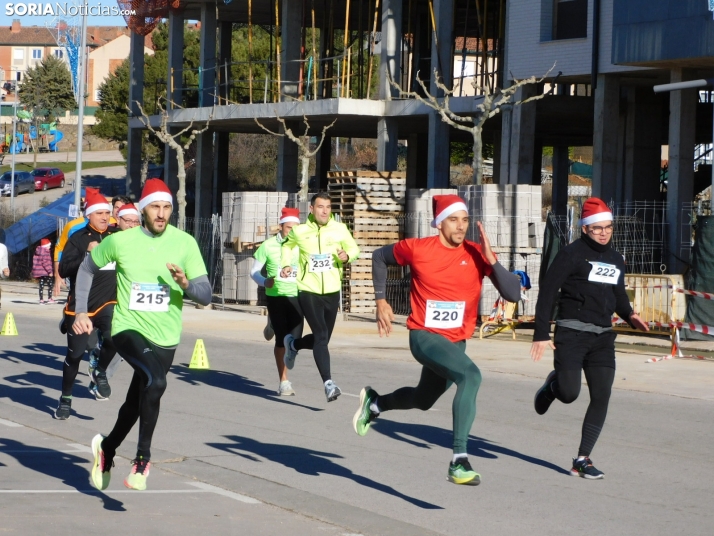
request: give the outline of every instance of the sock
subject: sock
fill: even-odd
[[[456,463],[456,461],[460,458],[466,458],[468,457],[467,453],[454,453],[453,456],[452,463]]]
[[[579,455],[576,459],[576,462],[582,461],[586,459],[588,457],[586,456]]]
[[[332,384],[332,380],[330,379],[324,382],[324,384],[325,387],[328,387],[328,384]]]
[[[63,395],[65,394],[61,395],[61,398],[67,399],[71,400],[72,399],[72,395]]]
[[[297,351],[294,344],[294,339],[290,341],[289,346],[291,351]]]
[[[370,404],[369,408],[372,413],[379,414],[381,413],[380,409],[378,405],[378,399],[376,399]]]

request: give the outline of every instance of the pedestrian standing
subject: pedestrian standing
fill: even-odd
[[[40,243],[36,248],[33,259],[32,277],[39,280],[39,303],[43,304],[47,303],[51,304],[56,302],[52,299],[53,283],[52,279],[53,273],[53,265],[50,251],[51,243],[49,239],[43,238]],[[46,286],[48,298],[46,303],[44,299],[44,290]]]

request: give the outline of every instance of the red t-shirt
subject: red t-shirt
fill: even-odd
[[[418,329],[440,334],[454,342],[469,339],[475,330],[483,276],[491,276],[492,268],[483,256],[480,245],[467,240],[458,248],[448,248],[440,242],[439,235],[427,238],[402,240],[396,244],[393,251],[395,258],[400,265],[409,265],[411,269],[411,313],[407,321],[407,329]]]

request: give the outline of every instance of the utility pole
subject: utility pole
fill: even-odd
[[[17,133],[17,115],[18,93],[19,80],[20,76],[20,71],[18,71],[16,76],[15,87],[15,95],[13,121],[13,130],[12,141],[9,148],[12,150],[11,177],[11,208],[13,216],[13,223],[15,219],[15,155],[18,149],[16,137]]]
[[[82,151],[83,129],[84,109],[86,86],[86,66],[87,62],[86,49],[87,18],[88,14],[85,8],[82,16],[81,35],[79,55],[80,65],[79,64],[80,71],[78,79],[77,97],[78,109],[77,142],[75,183],[74,202],[78,212],[81,208],[82,165]]]

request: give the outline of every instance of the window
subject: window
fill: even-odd
[[[100,102],[101,100],[100,92],[99,90],[95,90],[94,95],[94,101],[96,102]]]
[[[24,54],[25,50],[20,48],[17,48],[13,49],[13,64],[20,65],[24,63]]]
[[[32,59],[34,60],[38,60],[42,59],[42,50],[40,49],[33,49],[32,52]]]
[[[54,56],[59,59],[62,59],[63,57],[63,50],[61,49],[56,49],[54,52]]]
[[[587,34],[588,0],[554,0],[553,32],[554,38],[558,40],[563,39],[586,38]]]

